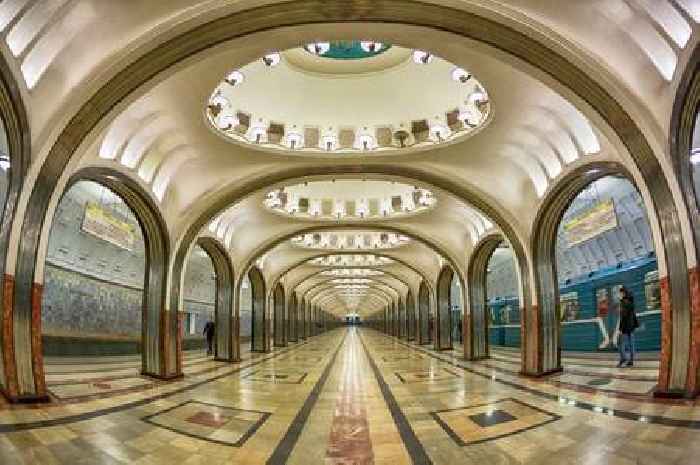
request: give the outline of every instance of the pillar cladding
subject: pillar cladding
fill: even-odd
[[[298,342],[298,324],[298,318],[297,314],[298,310],[297,299],[295,294],[293,294],[289,301],[287,312],[288,312],[287,324],[287,328],[288,342]]]
[[[32,289],[31,304],[31,335],[32,369],[34,380],[36,397],[41,398],[48,398],[47,393],[43,365],[43,356],[41,322],[41,308],[43,292],[43,285],[35,282]]]
[[[286,318],[285,315],[286,311],[285,296],[284,288],[278,284],[274,292],[273,301],[274,307],[273,311],[274,325],[274,347],[282,347],[286,346],[286,326],[285,322]]]
[[[431,341],[430,314],[430,293],[427,287],[424,283],[421,283],[419,290],[418,313],[419,318],[418,327],[418,343],[422,345],[428,345]]]
[[[407,298],[407,302],[406,306],[407,312],[407,341],[415,341],[416,337],[417,323],[416,314],[416,310],[415,301],[410,291],[409,292]]]
[[[691,301],[691,352],[690,352],[686,392],[693,397],[697,396],[700,390],[699,380],[700,360],[700,267],[696,267],[689,269],[689,278]]]
[[[670,363],[672,351],[672,338],[673,330],[671,304],[669,288],[669,282],[668,277],[660,277],[661,309],[661,347],[658,389],[660,391],[668,391],[670,386]]]
[[[184,320],[185,312],[178,311],[177,314],[177,326],[176,349],[176,372],[182,374],[183,372],[183,350],[184,328]]]
[[[17,377],[13,339],[13,327],[12,314],[14,290],[14,277],[5,273],[3,283],[3,292],[2,323],[0,339],[2,359],[2,370],[0,370],[0,386],[3,387],[5,395],[10,399],[16,399],[18,394],[17,387]]]
[[[395,302],[392,307],[392,335],[398,338],[400,332],[399,309],[399,304]]]
[[[406,339],[407,331],[406,325],[407,325],[406,305],[404,301],[399,301],[398,306],[398,337],[402,339]]]

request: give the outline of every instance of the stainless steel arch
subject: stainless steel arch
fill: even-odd
[[[20,330],[35,322],[25,320],[32,315],[14,315],[13,304],[15,281],[13,273],[5,268],[9,245],[9,237],[20,193],[29,167],[31,156],[31,133],[26,110],[21,94],[19,86],[5,57],[0,54],[0,114],[6,135],[9,153],[10,167],[8,171],[9,181],[4,204],[0,206],[0,275],[3,281],[0,302],[0,389],[10,401],[17,401],[26,395],[26,390],[20,395],[17,374],[17,366],[15,346],[29,347],[30,342],[25,339],[17,341],[15,337],[15,326]],[[22,338],[27,332],[21,331],[18,335]],[[29,334],[36,332],[34,327]]]
[[[593,181],[609,175],[624,176],[634,185],[634,180],[624,166],[614,162],[597,162],[581,166],[566,175],[545,197],[537,214],[531,238],[535,271],[539,311],[527,316],[525,323],[538,328],[537,347],[537,372],[547,373],[561,370],[559,307],[559,294],[555,255],[556,233],[562,217],[569,205],[582,189]],[[688,279],[686,271],[680,276],[674,269],[686,267],[685,263],[678,263],[679,255],[674,253],[679,245],[683,249],[681,236],[677,236],[673,239],[664,236],[669,277],[661,279],[662,293],[662,346],[658,386],[660,391],[684,391],[686,383],[690,348],[690,317]],[[528,334],[528,351],[533,351],[532,343],[536,341]],[[669,242],[677,242],[670,249]],[[533,323],[531,318],[540,319]]]
[[[202,236],[197,239],[197,243],[209,256],[213,264],[216,276],[216,302],[215,306],[216,332],[215,355],[216,359],[231,362],[240,361],[239,318],[238,311],[234,307],[234,270],[233,265],[224,245],[214,238],[207,236]],[[178,372],[182,373],[182,352],[178,350]]]
[[[451,318],[451,296],[450,290],[454,272],[450,266],[445,265],[442,269],[439,275],[436,288],[437,299],[435,334],[435,350],[451,350],[453,347],[452,343]]]
[[[281,283],[277,283],[274,288],[273,299],[273,338],[275,347],[284,347],[287,345],[286,324],[287,317],[286,312],[286,300],[285,289]]]
[[[700,206],[698,202],[699,193],[695,191],[693,175],[693,168],[690,157],[700,104],[700,46],[696,45],[688,61],[678,84],[671,117],[669,138],[670,144],[670,154],[673,168],[679,183],[692,227],[694,241],[695,267],[688,271],[690,289],[696,290],[690,294],[692,330],[690,334],[691,339],[690,344],[691,351],[688,364],[688,376],[685,388],[686,394],[693,397],[700,394],[700,333],[696,329],[700,320],[700,294],[697,290],[700,286],[700,226]]]
[[[252,326],[251,337],[251,351],[256,352],[267,352],[271,349],[269,337],[270,332],[266,301],[267,294],[265,285],[265,281],[261,271],[255,266],[248,271],[248,276],[250,281],[252,297],[251,322]]]
[[[477,244],[471,254],[467,270],[467,286],[469,309],[465,333],[468,338],[464,345],[464,357],[470,360],[477,360],[489,357],[488,319],[487,310],[487,293],[486,284],[488,263],[494,251],[505,239],[501,233],[491,233],[481,239]],[[521,331],[527,326],[521,324]],[[527,350],[523,347],[521,354]],[[527,342],[524,336],[521,341]]]

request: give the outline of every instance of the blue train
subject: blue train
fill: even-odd
[[[626,287],[633,295],[640,326],[635,335],[637,350],[648,351],[660,350],[661,330],[660,289],[656,258],[652,255],[620,264],[615,267],[605,268],[568,281],[560,288],[561,332],[562,350],[581,351],[595,351],[616,350],[616,342],[618,291],[620,286]],[[489,340],[491,345],[514,347],[520,347],[520,308],[517,296],[490,299],[488,303],[490,314]]]

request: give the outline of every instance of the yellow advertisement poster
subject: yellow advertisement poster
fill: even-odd
[[[90,202],[86,206],[82,226],[83,231],[122,248],[129,250],[133,249],[135,238],[134,226],[117,218],[98,204]]]
[[[613,200],[611,199],[596,204],[590,208],[566,222],[563,227],[566,240],[569,246],[575,245],[588,240],[602,233],[615,228],[618,225]]]

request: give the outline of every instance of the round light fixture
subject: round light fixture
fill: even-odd
[[[257,126],[250,129],[250,139],[251,141],[256,143],[260,143],[264,142],[266,134],[266,128],[259,126]]]
[[[441,142],[448,137],[450,133],[450,129],[446,126],[440,123],[435,123],[430,126],[430,138],[436,142]]]
[[[452,79],[457,82],[463,83],[463,84],[468,82],[471,78],[472,77],[470,73],[469,73],[465,70],[461,68],[455,68],[452,72]]]
[[[327,151],[334,151],[337,145],[337,137],[333,134],[327,133],[329,134],[324,135],[322,139],[322,147]]]
[[[466,127],[473,128],[477,127],[479,123],[479,117],[471,109],[465,109],[459,112],[458,118]]]
[[[330,50],[330,42],[315,42],[304,45],[304,49],[308,52],[319,56],[323,55]]]
[[[434,55],[426,51],[420,50],[415,50],[413,53],[413,61],[417,64],[423,65],[428,64],[433,61]]]
[[[370,150],[374,148],[375,146],[375,141],[373,137],[371,135],[367,134],[361,134],[358,138],[359,145],[362,150]]]
[[[220,130],[227,131],[231,130],[239,123],[238,119],[234,116],[230,114],[223,113],[217,118],[216,122],[217,126]]]
[[[293,150],[298,148],[302,146],[303,138],[301,134],[297,132],[290,132],[286,137],[286,143],[287,147]]]
[[[209,104],[209,108],[216,108],[216,116],[225,108],[230,106],[230,101],[218,92],[211,97]]]
[[[281,61],[281,57],[279,53],[275,52],[263,56],[262,60],[265,65],[269,67],[273,67],[278,65]]]
[[[232,86],[236,86],[241,84],[243,83],[245,79],[243,73],[237,70],[235,70],[228,74],[224,80],[227,83]]]
[[[383,45],[382,43],[373,41],[362,41],[361,40],[360,45],[362,49],[363,50],[368,53],[376,53],[380,51],[382,49]]]

